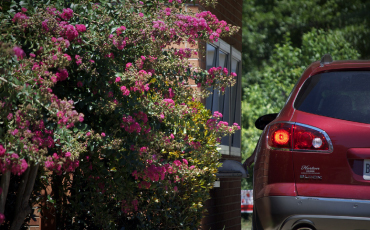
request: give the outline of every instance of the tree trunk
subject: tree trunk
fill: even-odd
[[[29,204],[29,200],[32,192],[37,174],[39,166],[38,162],[36,165],[32,164],[26,171],[23,175],[21,183],[17,192],[16,208],[15,209],[14,215],[15,217],[11,225],[11,226],[10,230],[19,230],[28,214],[32,213],[32,209]]]
[[[4,214],[6,201],[10,181],[10,177],[11,173],[10,171],[6,171],[1,177],[0,187],[2,188],[2,193],[0,195],[0,213]]]

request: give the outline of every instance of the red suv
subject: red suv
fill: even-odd
[[[370,229],[370,61],[332,61],[330,55],[325,55],[322,60],[311,64],[303,74],[293,89],[285,105],[279,114],[270,114],[260,117],[256,122],[256,127],[264,130],[255,150],[254,183],[254,207],[253,230],[267,229],[292,230],[304,229],[327,230]]]

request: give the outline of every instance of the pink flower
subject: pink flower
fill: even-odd
[[[101,132],[101,136],[104,137],[107,135],[103,132],[102,134]]]
[[[67,25],[65,26],[64,27],[64,32],[63,30],[61,34],[63,37],[63,35],[70,41],[71,41],[78,37],[78,32],[74,26],[72,25]]]
[[[178,190],[177,186],[174,186],[174,191],[177,192]]]
[[[241,128],[237,123],[233,123],[233,127],[234,125],[237,129],[238,130],[242,129]]]
[[[65,155],[65,157],[70,157],[71,155],[71,153],[70,152],[66,152]]]
[[[137,181],[138,178],[138,174],[137,170],[135,170],[132,172],[132,176],[134,176]]]
[[[83,85],[84,84],[80,81],[77,82],[77,87],[82,87]]]
[[[71,19],[73,16],[73,10],[69,8],[65,9],[63,9],[63,12],[60,16],[62,19],[67,20]]]
[[[126,66],[126,70],[130,68],[131,66],[132,68],[132,63],[127,63]]]
[[[48,20],[47,19],[42,22],[42,26],[45,31],[49,31],[48,24],[47,25]]]
[[[1,145],[0,146],[0,157],[3,157],[6,151],[4,147]]]
[[[19,12],[15,14],[12,20],[15,24],[15,22],[20,22],[24,21],[29,18],[29,17],[24,14],[20,12]]]
[[[163,99],[163,102],[167,105],[175,105],[175,102],[171,99]]]
[[[128,96],[130,93],[130,91],[125,87],[127,86],[121,86],[120,90],[121,90],[124,96]]]
[[[174,97],[174,94],[172,88],[169,88],[169,97],[172,98]]]
[[[114,54],[112,53],[108,53],[110,54],[106,54],[105,57],[111,58],[114,59]]]
[[[8,120],[11,120],[13,118],[13,114],[11,113],[9,113],[7,117]]]
[[[120,77],[116,77],[115,82],[120,82],[121,80],[121,78]]]
[[[78,65],[82,64],[82,59],[79,55],[75,55],[76,63]]]
[[[135,211],[139,210],[138,209],[138,201],[136,199],[132,201],[132,205],[133,205]]]
[[[142,17],[145,15],[143,13],[139,13],[139,16]]]
[[[75,25],[76,29],[80,32],[85,32],[86,30],[86,26],[83,24],[79,24]]]
[[[36,63],[35,62],[32,68],[32,71],[37,70],[41,67]]]
[[[22,12],[25,12],[23,13],[27,12],[27,9],[23,7],[21,8]]]
[[[88,60],[92,63],[95,63],[95,61],[93,60]]]
[[[57,113],[57,117],[62,118],[64,115],[63,111],[58,111]]]
[[[141,147],[140,150],[141,153],[146,153],[148,151],[148,147]]]
[[[179,160],[176,160],[173,162],[174,164],[175,165],[178,167],[181,166],[181,162]]]
[[[63,81],[67,79],[68,77],[68,73],[66,69],[61,69],[63,70],[58,70],[60,71],[56,73],[57,79],[59,81]]]
[[[171,9],[170,8],[166,8],[165,10],[166,12],[166,14],[168,17],[171,13]]]
[[[57,78],[58,77],[52,76],[51,79],[53,83],[56,83],[58,81]]]
[[[62,55],[66,58],[67,58],[68,61],[71,61],[72,59],[70,55],[66,54]]]
[[[224,117],[223,116],[220,112],[216,111],[215,111],[213,115],[213,117],[220,118]]]
[[[17,56],[18,60],[23,58],[24,56],[25,58],[25,53],[20,47],[16,46],[13,48],[13,50],[15,55]]]
[[[12,135],[16,135],[18,133],[18,129],[16,129],[11,132]]]
[[[69,40],[65,39],[64,42],[67,49],[70,45],[70,44]]]
[[[87,131],[86,136],[90,136],[91,134],[92,133],[88,132]]]
[[[116,29],[116,34],[119,36],[122,32],[126,30],[126,27],[124,26],[122,26]]]
[[[2,224],[5,220],[5,215],[1,213],[0,214],[0,224]]]
[[[186,159],[182,159],[183,163],[187,165],[188,165],[188,161]]]

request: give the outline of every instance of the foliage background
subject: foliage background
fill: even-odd
[[[243,69],[242,86],[243,90],[242,103],[242,146],[243,160],[251,155],[255,147],[261,132],[254,127],[254,123],[257,118],[265,114],[279,112],[297,80],[310,63],[321,59],[324,54],[330,53],[334,60],[347,59],[368,59],[370,55],[370,44],[368,38],[370,34],[370,18],[368,13],[370,9],[370,0],[326,0],[244,0],[243,5]],[[252,189],[252,178],[247,181],[243,181],[242,189]]]

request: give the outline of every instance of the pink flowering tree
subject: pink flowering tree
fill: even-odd
[[[212,115],[198,100],[210,94],[205,88],[214,87],[223,91],[235,82],[234,73],[230,74],[227,69],[216,68],[206,71],[190,65],[187,59],[203,50],[180,49],[170,48],[172,44],[218,41],[219,37],[233,34],[237,28],[219,20],[210,12],[193,13],[184,11],[182,0],[133,1],[91,3],[87,1],[76,4],[55,1],[46,6],[42,2],[29,5],[23,2],[2,7],[0,15],[0,176],[0,222],[2,229],[20,229],[28,218],[32,218],[31,207],[38,204],[42,213],[52,207],[58,229],[148,229],[173,228],[198,229],[205,210],[203,206],[215,179],[220,157],[217,147],[222,136],[230,134],[241,127],[236,124],[220,121],[222,114],[216,112]],[[50,187],[53,191],[41,196],[40,190]],[[190,81],[195,81],[199,88],[189,88]]]

